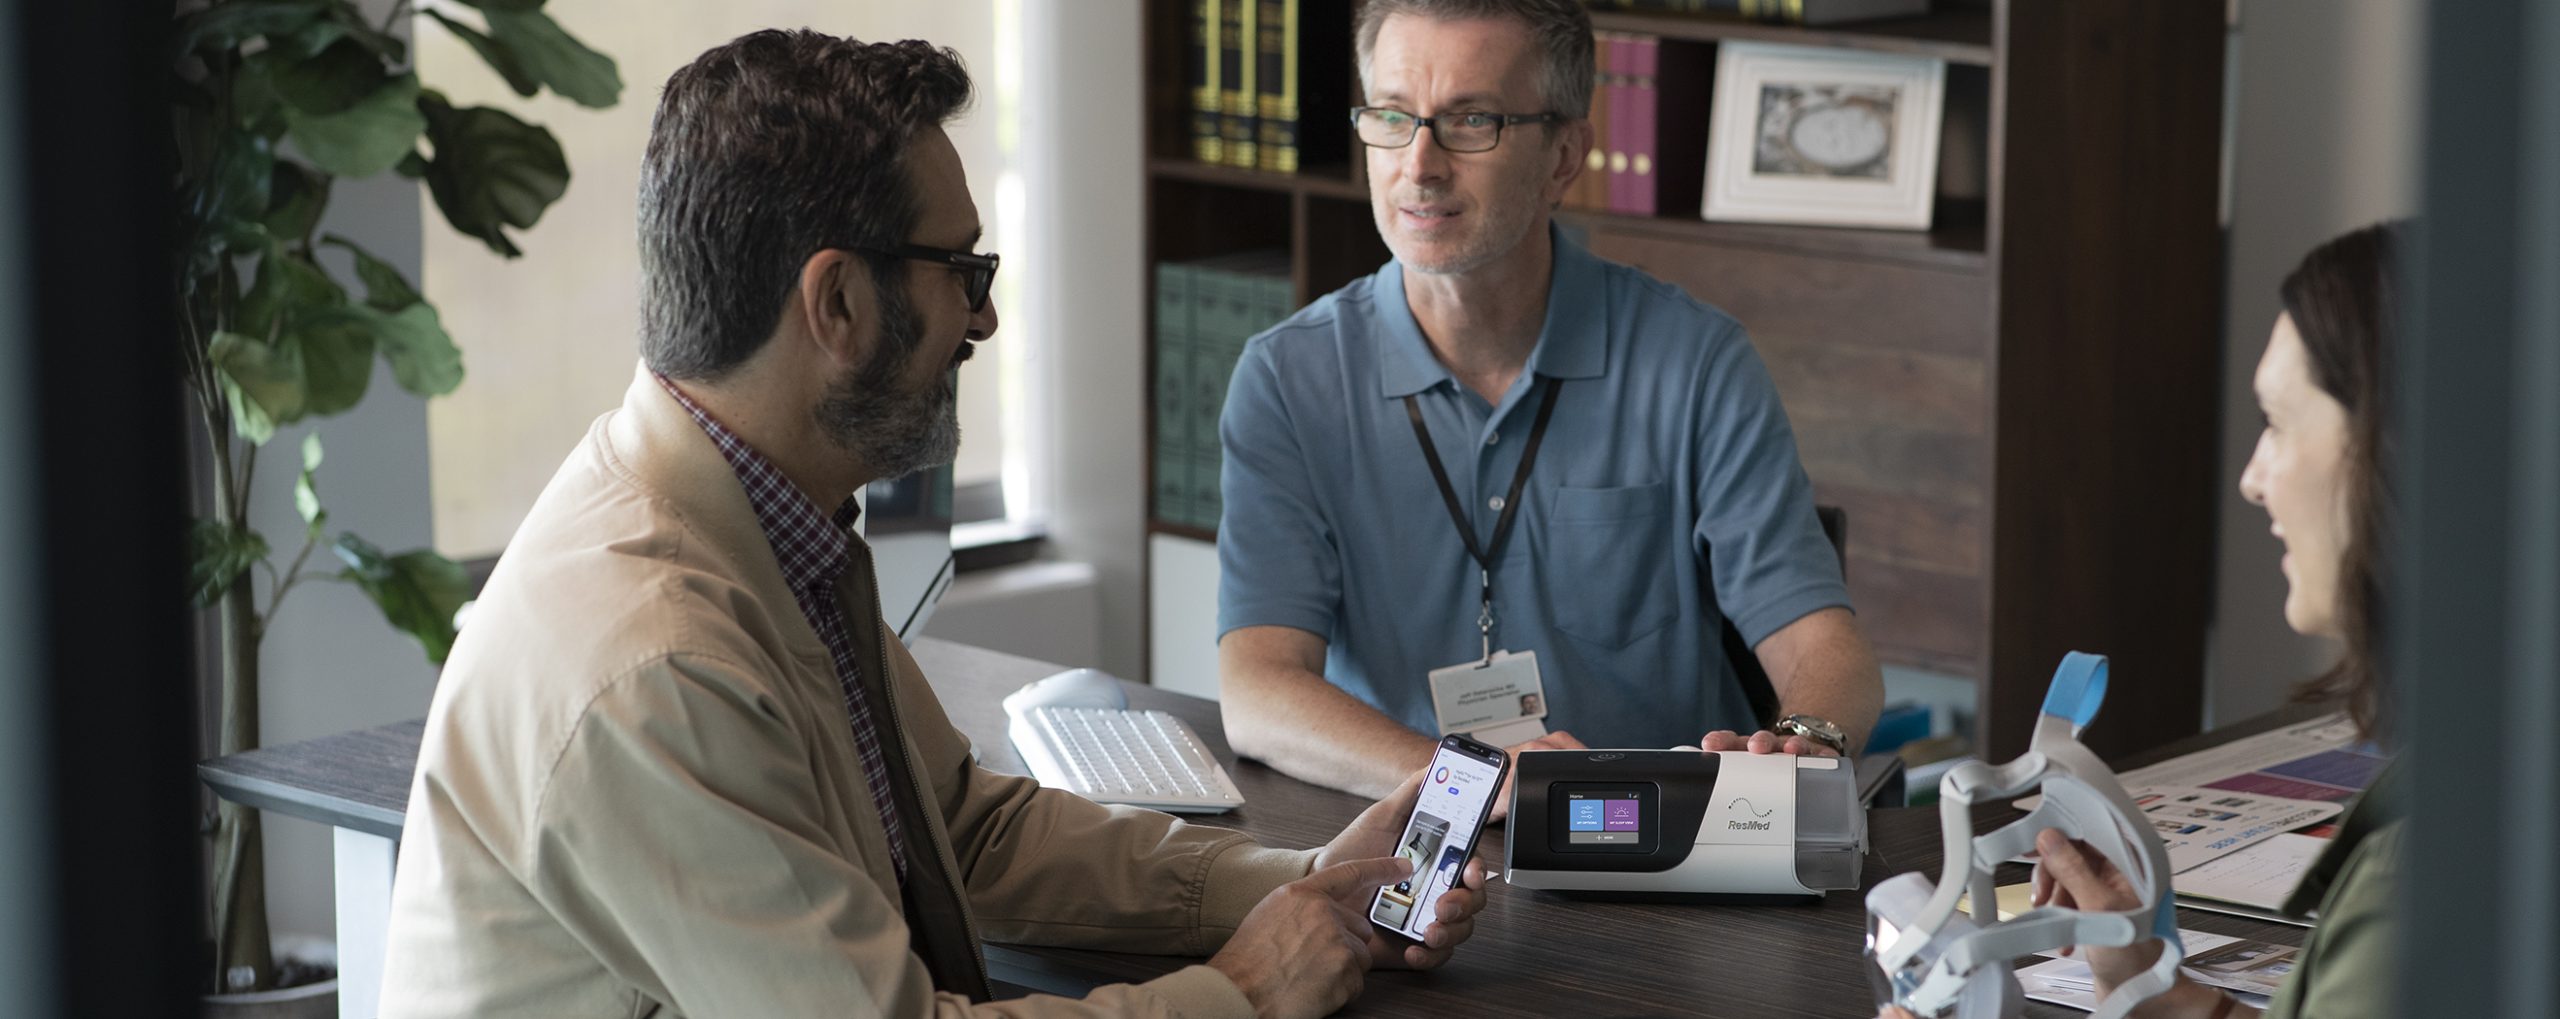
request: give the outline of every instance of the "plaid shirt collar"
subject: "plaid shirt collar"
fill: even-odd
[[[822,514],[813,500],[758,451],[718,422],[667,378],[652,372],[661,386],[688,412],[709,437],[740,480],[754,512],[777,557],[783,574],[793,592],[832,596],[833,586],[849,565],[850,532],[859,518],[859,503],[849,496],[832,514]]]

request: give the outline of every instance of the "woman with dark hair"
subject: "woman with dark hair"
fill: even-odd
[[[2266,509],[2285,551],[2280,567],[2288,581],[2284,618],[2298,632],[2334,637],[2344,645],[2339,665],[2301,688],[2299,700],[2341,701],[2364,736],[2387,739],[2389,702],[2379,627],[2383,615],[2385,546],[2391,521],[2390,449],[2394,423],[2388,401],[2392,344],[2400,324],[2396,260],[2401,228],[2383,223],[2341,236],[2311,251],[2280,287],[2284,311],[2277,319],[2252,383],[2265,425],[2239,484],[2245,498]],[[2264,1016],[2339,1019],[2391,1015],[2390,915],[2404,812],[2395,767],[2387,768],[2346,814],[2335,837],[2284,905],[2288,914],[2320,918],[2293,971]],[[2130,885],[2102,855],[2049,829],[2039,837],[2036,901],[2072,907],[2123,911],[2140,905]],[[2133,1013],[2143,1019],[2236,1019],[2261,1015],[2223,992],[2183,978]],[[2117,948],[2083,947],[2101,998],[2155,962],[2162,947],[2156,940]]]

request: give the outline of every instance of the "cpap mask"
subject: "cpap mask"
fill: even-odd
[[[2022,1013],[2022,991],[2012,972],[2012,961],[2066,946],[2125,946],[2156,937],[2165,947],[2152,967],[2114,989],[2093,1014],[2096,1019],[2119,1019],[2172,984],[2185,952],[2177,935],[2167,854],[2162,841],[2109,769],[2076,738],[2103,701],[2108,666],[2106,658],[2075,651],[2065,656],[2049,687],[2028,752],[2003,766],[1971,761],[1949,771],[1940,785],[1945,868],[1937,884],[1915,871],[1885,881],[1868,894],[1870,975],[1880,1005],[1897,1005],[1927,1018],[2006,1019]],[[2051,827],[2094,848],[2125,875],[2145,905],[2122,913],[2043,906],[2005,921],[1997,920],[1993,868],[2033,848],[2036,833]],[[2039,790],[2042,800],[2026,817],[1988,834],[1972,838],[1971,808],[1978,802],[2001,802]],[[1969,890],[1975,917],[1957,913],[1958,897]]]

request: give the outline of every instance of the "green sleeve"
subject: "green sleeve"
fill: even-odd
[[[2400,856],[2401,823],[2393,823],[2360,841],[2321,907],[2319,920],[2292,976],[2272,1001],[2266,1019],[2298,1019],[2309,1015],[2324,1019],[2383,1019],[2393,1014],[2392,908]]]

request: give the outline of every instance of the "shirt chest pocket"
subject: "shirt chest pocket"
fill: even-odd
[[[1584,643],[1618,649],[1660,630],[1677,615],[1672,558],[1676,543],[1667,541],[1669,506],[1667,486],[1658,483],[1602,488],[1559,487],[1553,491],[1547,530],[1549,551],[1543,570],[1548,589],[1545,594],[1556,628]]]

